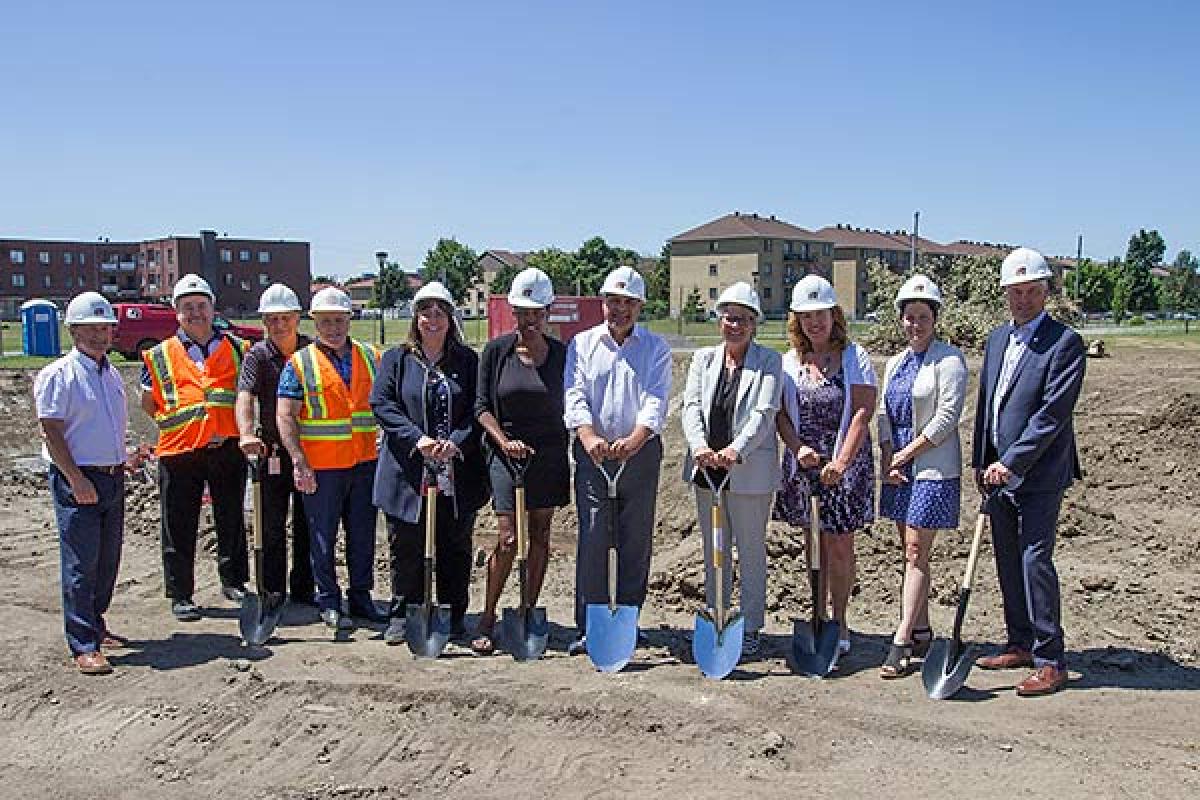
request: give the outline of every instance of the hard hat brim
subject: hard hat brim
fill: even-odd
[[[626,297],[637,300],[644,303],[645,299],[644,296],[624,289],[611,288],[606,290],[602,289],[600,293],[601,297],[612,295]]]
[[[1014,285],[1039,281],[1050,281],[1053,276],[1049,273],[1041,273],[1043,274],[1013,276],[1006,278],[1002,278],[999,284],[1002,288]]]
[[[813,302],[801,304],[794,304],[789,305],[789,310],[798,313],[831,309],[837,306],[837,302],[831,302],[813,301]]]
[[[546,309],[554,302],[553,297],[547,304],[540,303],[533,299],[522,296],[514,298],[512,297],[507,298],[508,303],[512,308],[533,309]]]
[[[758,308],[737,301],[727,300],[723,302],[719,302],[716,306],[716,310],[719,311],[726,306],[735,305],[753,312],[758,320],[761,321],[764,316],[762,311]]]

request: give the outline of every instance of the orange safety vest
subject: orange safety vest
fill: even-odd
[[[296,352],[290,360],[304,392],[303,405],[298,419],[299,439],[306,458],[313,470],[342,469],[377,458],[377,423],[368,401],[379,364],[379,354],[372,345],[351,339],[352,353],[351,381],[348,388],[327,355],[314,343]]]
[[[203,367],[197,367],[178,337],[173,336],[142,354],[150,375],[156,410],[154,417],[159,433],[156,455],[165,456],[189,452],[204,447],[215,438],[238,436],[234,409],[237,379],[246,343],[235,337],[225,335],[215,351],[208,356]]]

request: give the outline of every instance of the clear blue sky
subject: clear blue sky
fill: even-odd
[[[1158,228],[1172,257],[1181,246],[1200,252],[1197,191],[1200,186],[1200,14],[1195,3],[1093,3],[537,2],[158,2],[6,3],[0,62],[0,235],[57,238],[143,238],[210,228],[233,235],[311,240],[314,272],[346,274],[373,265],[373,251],[385,249],[413,269],[440,235],[453,236],[475,248],[575,247],[591,234],[655,255],[668,237],[734,209],[772,214],[809,229],[840,222],[883,228],[909,227],[913,210],[922,211],[922,233],[939,240],[973,238],[1031,244],[1054,254],[1074,253],[1077,232],[1093,258],[1123,254],[1130,233],[1140,227]]]

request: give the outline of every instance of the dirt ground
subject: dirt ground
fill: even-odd
[[[784,658],[793,616],[807,612],[802,550],[784,527],[771,527],[768,650],[721,683],[705,679],[691,662],[686,638],[702,587],[694,504],[678,479],[681,440],[676,413],[668,435],[660,488],[651,598],[641,616],[651,642],[622,674],[604,675],[562,652],[570,638],[575,513],[559,512],[545,598],[553,625],[550,650],[542,662],[519,665],[506,655],[479,659],[454,643],[437,662],[415,661],[405,647],[387,648],[378,629],[359,628],[344,642],[332,642],[312,610],[290,609],[268,647],[250,650],[239,642],[235,608],[219,598],[209,529],[197,569],[204,620],[182,625],[171,617],[162,589],[156,494],[149,484],[130,484],[124,558],[109,626],[133,639],[132,649],[113,652],[114,676],[86,678],[69,666],[61,627],[56,532],[44,478],[31,471],[37,442],[29,401],[30,372],[0,372],[0,644],[8,655],[0,661],[0,777],[8,797],[335,798],[454,797],[943,797],[947,796],[1200,797],[1200,536],[1196,450],[1200,449],[1200,348],[1167,345],[1143,349],[1116,344],[1112,358],[1091,361],[1077,420],[1087,478],[1067,494],[1057,547],[1071,670],[1070,689],[1049,698],[1017,699],[1011,688],[1025,673],[972,671],[966,689],[950,702],[929,701],[917,676],[885,683],[876,675],[898,613],[900,555],[894,530],[880,524],[858,538],[859,587],[850,609],[855,648],[830,680],[814,681],[791,675]],[[935,552],[934,627],[948,632],[974,520],[966,514],[960,531],[940,534]],[[982,559],[965,633],[975,642],[996,642],[1004,631],[990,549]],[[376,597],[386,599],[386,549],[380,536]],[[477,527],[477,545],[488,546],[495,526],[486,513]],[[483,570],[475,570],[472,611],[481,605]],[[138,437],[149,434],[145,418],[133,411]],[[675,391],[680,391],[687,356],[679,356]]]

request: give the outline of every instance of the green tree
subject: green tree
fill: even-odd
[[[687,296],[682,311],[682,319],[689,321],[695,320],[702,316],[701,307],[701,297],[699,288],[694,286]]]
[[[397,262],[386,262],[375,281],[373,292],[372,305],[377,308],[394,308],[403,300],[410,298],[413,293],[405,279],[405,272]]]
[[[1119,324],[1124,321],[1130,311],[1131,295],[1131,282],[1130,271],[1126,269],[1121,271],[1114,284],[1111,310],[1115,322]]]
[[[1083,310],[1090,312],[1098,312],[1110,310],[1112,306],[1113,290],[1115,282],[1120,272],[1120,268],[1112,263],[1104,264],[1083,258],[1079,265],[1079,302]]]
[[[1155,230],[1140,229],[1137,233],[1131,236],[1125,260],[1124,277],[1128,285],[1127,310],[1136,311],[1153,310],[1157,308],[1157,292],[1149,270],[1161,262],[1166,250],[1166,245],[1160,234]]]
[[[646,276],[647,303],[645,309],[645,315],[650,318],[663,317],[668,316],[670,304],[670,242],[663,245],[660,256],[655,263],[654,267]]]
[[[441,238],[427,254],[420,274],[426,282],[436,280],[443,281],[452,297],[459,303],[464,301],[467,290],[482,280],[475,251],[451,238]]]
[[[1200,261],[1187,250],[1181,250],[1177,256],[1169,273],[1161,282],[1160,291],[1161,307],[1168,310],[1177,311],[1196,309],[1200,304]]]
[[[549,276],[558,295],[577,295],[576,283],[577,279],[581,282],[580,293],[585,294],[593,293],[600,287],[598,282],[593,288],[590,283],[583,283],[582,278],[584,266],[575,254],[551,247],[529,253],[526,259],[527,266],[539,268]]]
[[[495,272],[489,288],[489,294],[497,294],[506,295],[511,287],[512,281],[523,268],[510,264],[506,264]]]

